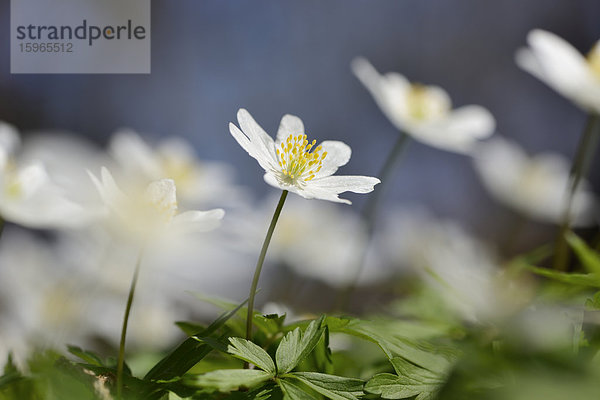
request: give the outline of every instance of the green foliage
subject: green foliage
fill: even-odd
[[[230,344],[227,349],[227,352],[238,358],[253,364],[267,372],[274,375],[277,371],[274,363],[268,353],[259,346],[245,339],[232,337],[233,338],[229,338]]]
[[[240,369],[234,369],[230,370],[220,370],[211,372],[186,379],[185,383],[192,386],[196,386],[202,388],[216,389],[220,391],[229,391],[244,388],[252,388],[274,377],[274,373],[271,373],[260,370]]]
[[[276,361],[279,374],[282,374],[289,372],[314,349],[325,329],[323,325],[324,315],[316,321],[312,321],[303,334],[298,327],[287,334],[282,340],[276,352]]]
[[[433,372],[410,363],[402,358],[397,357],[390,360],[396,372],[396,375],[387,373],[375,375],[365,386],[365,392],[379,395],[385,399],[402,399],[416,396],[416,399],[421,400],[429,399],[433,398],[445,381],[446,375]]]
[[[308,386],[312,389],[330,399],[335,400],[357,400],[363,393],[364,382],[362,380],[342,377],[314,372],[295,372],[286,376],[297,379]]]

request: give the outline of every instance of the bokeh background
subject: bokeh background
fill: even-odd
[[[304,119],[310,137],[345,140],[354,150],[353,158],[343,172],[376,175],[397,133],[350,71],[349,62],[357,55],[365,56],[381,71],[400,71],[412,80],[440,85],[449,92],[455,105],[480,104],[492,111],[497,120],[499,133],[517,140],[530,152],[551,150],[572,156],[585,120],[585,114],[515,65],[513,59],[515,50],[524,45],[527,32],[538,27],[557,33],[585,53],[600,36],[600,2],[593,0],[541,0],[515,1],[441,0],[350,0],[256,1],[182,0],[152,2],[152,74],[144,75],[10,75],[8,57],[0,61],[0,118],[18,126],[22,131],[67,130],[103,144],[118,127],[131,127],[151,139],[175,134],[192,140],[201,158],[228,161],[236,167],[240,183],[253,187],[259,196],[273,190],[264,185],[256,161],[246,156],[228,134],[227,123],[235,119],[236,109],[245,106],[268,131],[274,132],[283,113],[293,113]],[[492,239],[490,225],[501,225],[508,216],[482,189],[468,159],[413,143],[397,172],[385,201],[423,204],[439,215],[459,219]],[[0,1],[0,25],[5,33],[0,38],[0,51],[7,56],[9,48],[9,0]],[[597,188],[600,176],[596,163],[591,169],[593,185]],[[360,205],[360,196],[350,197]]]
[[[244,298],[260,242],[278,192],[263,182],[261,167],[237,145],[226,128],[240,107],[245,107],[268,132],[275,133],[282,115],[290,112],[303,118],[309,138],[343,140],[353,148],[351,162],[341,170],[345,174],[377,175],[398,133],[349,69],[353,57],[366,56],[380,72],[399,71],[414,81],[442,86],[449,92],[455,106],[478,104],[488,108],[497,120],[497,132],[518,142],[529,152],[556,151],[571,159],[585,123],[586,113],[516,66],[514,52],[526,44],[526,34],[537,27],[557,33],[585,54],[600,37],[600,0],[530,0],[526,1],[438,0],[306,0],[298,1],[188,0],[152,2],[152,73],[148,75],[12,75],[9,71],[9,0],[0,1],[0,60],[0,119],[16,125],[25,137],[65,130],[104,147],[117,129],[127,127],[139,132],[150,142],[176,135],[190,140],[201,160],[222,161],[234,167],[236,185],[247,187],[256,215],[245,221],[256,229],[256,243],[251,243],[245,258],[230,262],[218,257],[201,275],[192,260],[173,291],[212,289],[237,301]],[[388,185],[380,215],[386,217],[385,209],[417,206],[445,220],[456,220],[477,237],[498,246],[509,238],[519,217],[495,201],[484,189],[468,157],[438,150],[412,141]],[[336,293],[326,291],[330,270],[319,272],[325,283],[318,278],[306,285],[291,271],[280,269],[270,272],[279,283],[267,299],[298,302],[294,306],[318,309],[320,304],[335,302]],[[525,251],[555,238],[556,225],[529,223],[512,252]],[[339,223],[340,235],[355,230],[352,218],[326,210],[323,223],[328,224],[327,214]],[[114,321],[119,321],[124,294],[114,297],[114,306],[105,330],[115,338]],[[369,307],[368,300],[381,291],[368,286],[355,296],[354,307]],[[313,254],[352,256],[342,248],[319,247],[318,235]],[[20,268],[18,250],[15,259],[4,258],[5,277],[12,278]],[[590,167],[590,180],[595,192],[600,192],[600,160]],[[361,210],[366,196],[347,194],[356,205],[337,207],[350,212]],[[49,260],[34,242],[27,254]],[[130,271],[123,268],[120,282],[126,291]],[[174,319],[170,306],[160,309],[169,324]],[[89,252],[75,242],[83,261],[89,259]],[[14,248],[10,239],[2,238],[3,250]],[[33,287],[31,281],[22,279],[23,293]],[[174,268],[163,271],[165,278],[177,275]],[[6,319],[5,327],[15,327],[14,320]],[[6,295],[5,305],[19,297]],[[149,298],[159,298],[149,287]],[[61,319],[55,324],[68,331]],[[146,308],[148,316],[159,313]],[[55,264],[78,264],[61,260]],[[15,338],[23,334],[15,328]]]

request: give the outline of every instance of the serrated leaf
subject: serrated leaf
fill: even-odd
[[[312,351],[318,342],[325,328],[323,325],[324,316],[321,316],[319,319],[311,322],[303,333],[297,328],[287,334],[281,341],[276,352],[276,363],[279,374],[283,374],[292,370],[303,359]]]
[[[284,395],[284,400],[316,400],[312,394],[308,393],[298,386],[292,383],[285,379],[281,379],[279,382],[279,385]]]
[[[448,348],[435,347],[423,341],[412,340],[402,336],[395,329],[394,323],[389,326],[381,321],[377,323],[355,319],[339,331],[345,333],[359,337],[377,344],[384,352],[390,361],[398,356],[415,364],[436,373],[445,374],[454,362],[456,355],[456,350]]]
[[[582,265],[588,272],[596,274],[600,274],[600,254],[599,254],[590,248],[588,246],[583,240],[572,232],[568,232],[565,236],[568,242],[573,249],[577,255]]]
[[[70,353],[76,356],[84,361],[89,364],[99,366],[103,366],[104,364],[99,356],[92,352],[84,350],[77,346],[72,346],[70,345],[66,347]]]
[[[239,389],[240,388],[252,388],[274,377],[273,374],[261,370],[239,369],[232,369],[228,370],[219,370],[200,375],[185,380],[188,385],[203,388],[213,388],[225,392]]]
[[[357,400],[358,396],[362,396],[364,383],[362,380],[353,378],[348,378],[313,372],[294,372],[286,376],[296,378],[317,392],[333,400]]]
[[[269,354],[259,346],[248,340],[236,337],[230,337],[229,340],[230,344],[227,349],[227,352],[238,358],[248,362],[270,373],[275,374],[276,370],[275,364]]]
[[[415,365],[398,356],[390,360],[397,374],[379,374],[369,380],[365,386],[365,392],[378,395],[385,399],[402,399],[417,396],[418,399],[422,400],[434,397],[444,383],[446,375],[433,372]]]

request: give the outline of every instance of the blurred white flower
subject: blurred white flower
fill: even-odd
[[[413,272],[420,276],[431,290],[431,294],[437,294],[448,308],[463,320],[481,323],[492,322],[507,316],[528,299],[529,291],[515,282],[509,281],[503,276],[492,250],[483,242],[476,239],[455,222],[439,220],[422,209],[412,207],[393,210],[387,217],[374,243],[382,257],[387,259],[401,269],[401,273]]]
[[[16,150],[20,143],[20,138],[16,129],[14,126],[1,121],[0,122],[0,149],[6,154],[11,154]]]
[[[17,132],[13,127],[3,124],[0,128],[0,216],[9,221],[32,228],[54,228],[75,227],[86,223],[89,219],[83,208],[67,198],[65,191],[53,182],[48,175],[44,166],[39,162],[33,161],[27,164],[23,165],[13,156],[20,141]]]
[[[600,41],[596,43],[586,58],[565,40],[550,32],[537,29],[530,32],[527,37],[527,41],[530,47],[521,49],[516,54],[516,62],[522,68],[547,84],[559,93],[586,110],[596,113],[600,113]]]
[[[453,110],[449,96],[442,88],[435,86],[428,86],[409,82],[402,74],[391,72],[381,76],[365,58],[356,58],[352,63],[352,71],[369,91],[380,108],[396,128],[423,143],[443,150],[460,153],[469,153],[477,142],[492,135],[495,129],[495,121],[490,112],[481,106],[473,105],[464,106]]]
[[[232,184],[232,171],[227,165],[216,162],[201,162],[196,156],[193,147],[183,139],[177,138],[170,138],[162,141],[154,148],[147,144],[138,134],[131,130],[120,130],[113,135],[109,145],[109,152],[118,163],[126,177],[144,186],[153,181],[166,178],[173,180],[176,184],[180,201],[187,206],[194,206],[235,205],[241,201],[241,189]]]
[[[567,199],[566,195],[569,183],[569,164],[560,154],[545,153],[530,157],[516,144],[504,139],[498,138],[481,145],[474,155],[474,165],[484,184],[491,194],[501,202],[528,216],[546,222],[557,223],[561,221]],[[574,196],[571,211],[571,221],[576,226],[594,222],[592,216],[594,209],[594,197],[587,189],[585,182],[578,187]]]
[[[217,227],[225,212],[221,209],[215,209],[208,211],[189,211],[178,213],[175,182],[170,179],[163,179],[151,182],[144,190],[133,189],[130,193],[123,193],[110,173],[106,168],[101,168],[101,180],[89,173],[99,192],[108,212],[108,223],[119,232],[130,236],[134,239],[150,240],[158,236],[167,237],[172,235],[176,237],[186,233],[203,232],[211,230]]]
[[[278,222],[277,233],[273,238],[271,246],[272,256],[289,267],[300,276],[304,276],[324,282],[333,287],[344,287],[353,282],[357,273],[358,263],[368,243],[367,231],[359,215],[347,209],[341,209],[336,204],[317,202],[312,202],[297,198],[289,201]],[[362,272],[358,284],[368,284],[382,280],[388,275],[374,259],[369,261]]]
[[[111,160],[104,151],[81,135],[59,131],[43,131],[39,132],[30,132],[25,139],[18,158],[24,163],[41,162],[52,180],[69,194],[69,198],[79,204],[84,204],[88,212],[97,211],[101,204],[97,190],[86,171],[97,171],[103,166],[108,166],[112,170]]]
[[[65,342],[83,344],[84,336],[90,332],[86,323],[87,315],[83,306],[86,301],[84,293],[77,291],[78,271],[58,259],[52,246],[31,234],[11,226],[4,234],[0,243],[0,366],[4,364],[8,353],[12,352],[19,365],[23,366],[28,355],[37,347],[53,347],[62,346]]]
[[[229,124],[230,132],[243,149],[256,159],[260,165],[266,172],[264,176],[266,183],[277,188],[290,191],[308,199],[319,199],[342,203],[351,204],[349,200],[339,198],[338,194],[349,191],[356,193],[369,193],[380,180],[374,177],[360,176],[332,176],[338,169],[349,161],[351,154],[350,147],[339,141],[324,141],[316,147],[316,139],[309,143],[305,134],[304,125],[300,118],[290,115],[286,115],[282,118],[275,141],[263,130],[245,109],[239,109],[237,117],[241,130],[232,123]]]
[[[500,276],[500,270],[492,254],[485,244],[467,234],[461,227],[455,224],[446,222],[440,224],[423,238],[423,245],[420,255],[420,270],[429,284],[439,293],[446,303],[467,321],[476,322],[489,322],[505,316],[515,308],[522,299],[518,296],[513,296],[508,283]],[[527,293],[517,293],[523,296]]]

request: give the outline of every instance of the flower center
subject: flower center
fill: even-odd
[[[415,83],[411,84],[406,96],[406,106],[408,115],[412,118],[418,121],[432,120],[443,116],[447,114],[450,108],[447,98],[442,95],[431,88],[421,84]]]
[[[281,143],[280,148],[276,149],[279,160],[279,164],[282,170],[282,181],[291,184],[297,183],[299,179],[305,182],[312,180],[322,167],[322,162],[327,155],[326,151],[322,152],[322,147],[318,146],[313,149],[316,143],[316,139],[309,143],[306,135],[289,135],[286,140]]]
[[[587,60],[592,72],[596,77],[596,78],[600,79],[600,41],[598,41],[594,46],[587,56]]]

